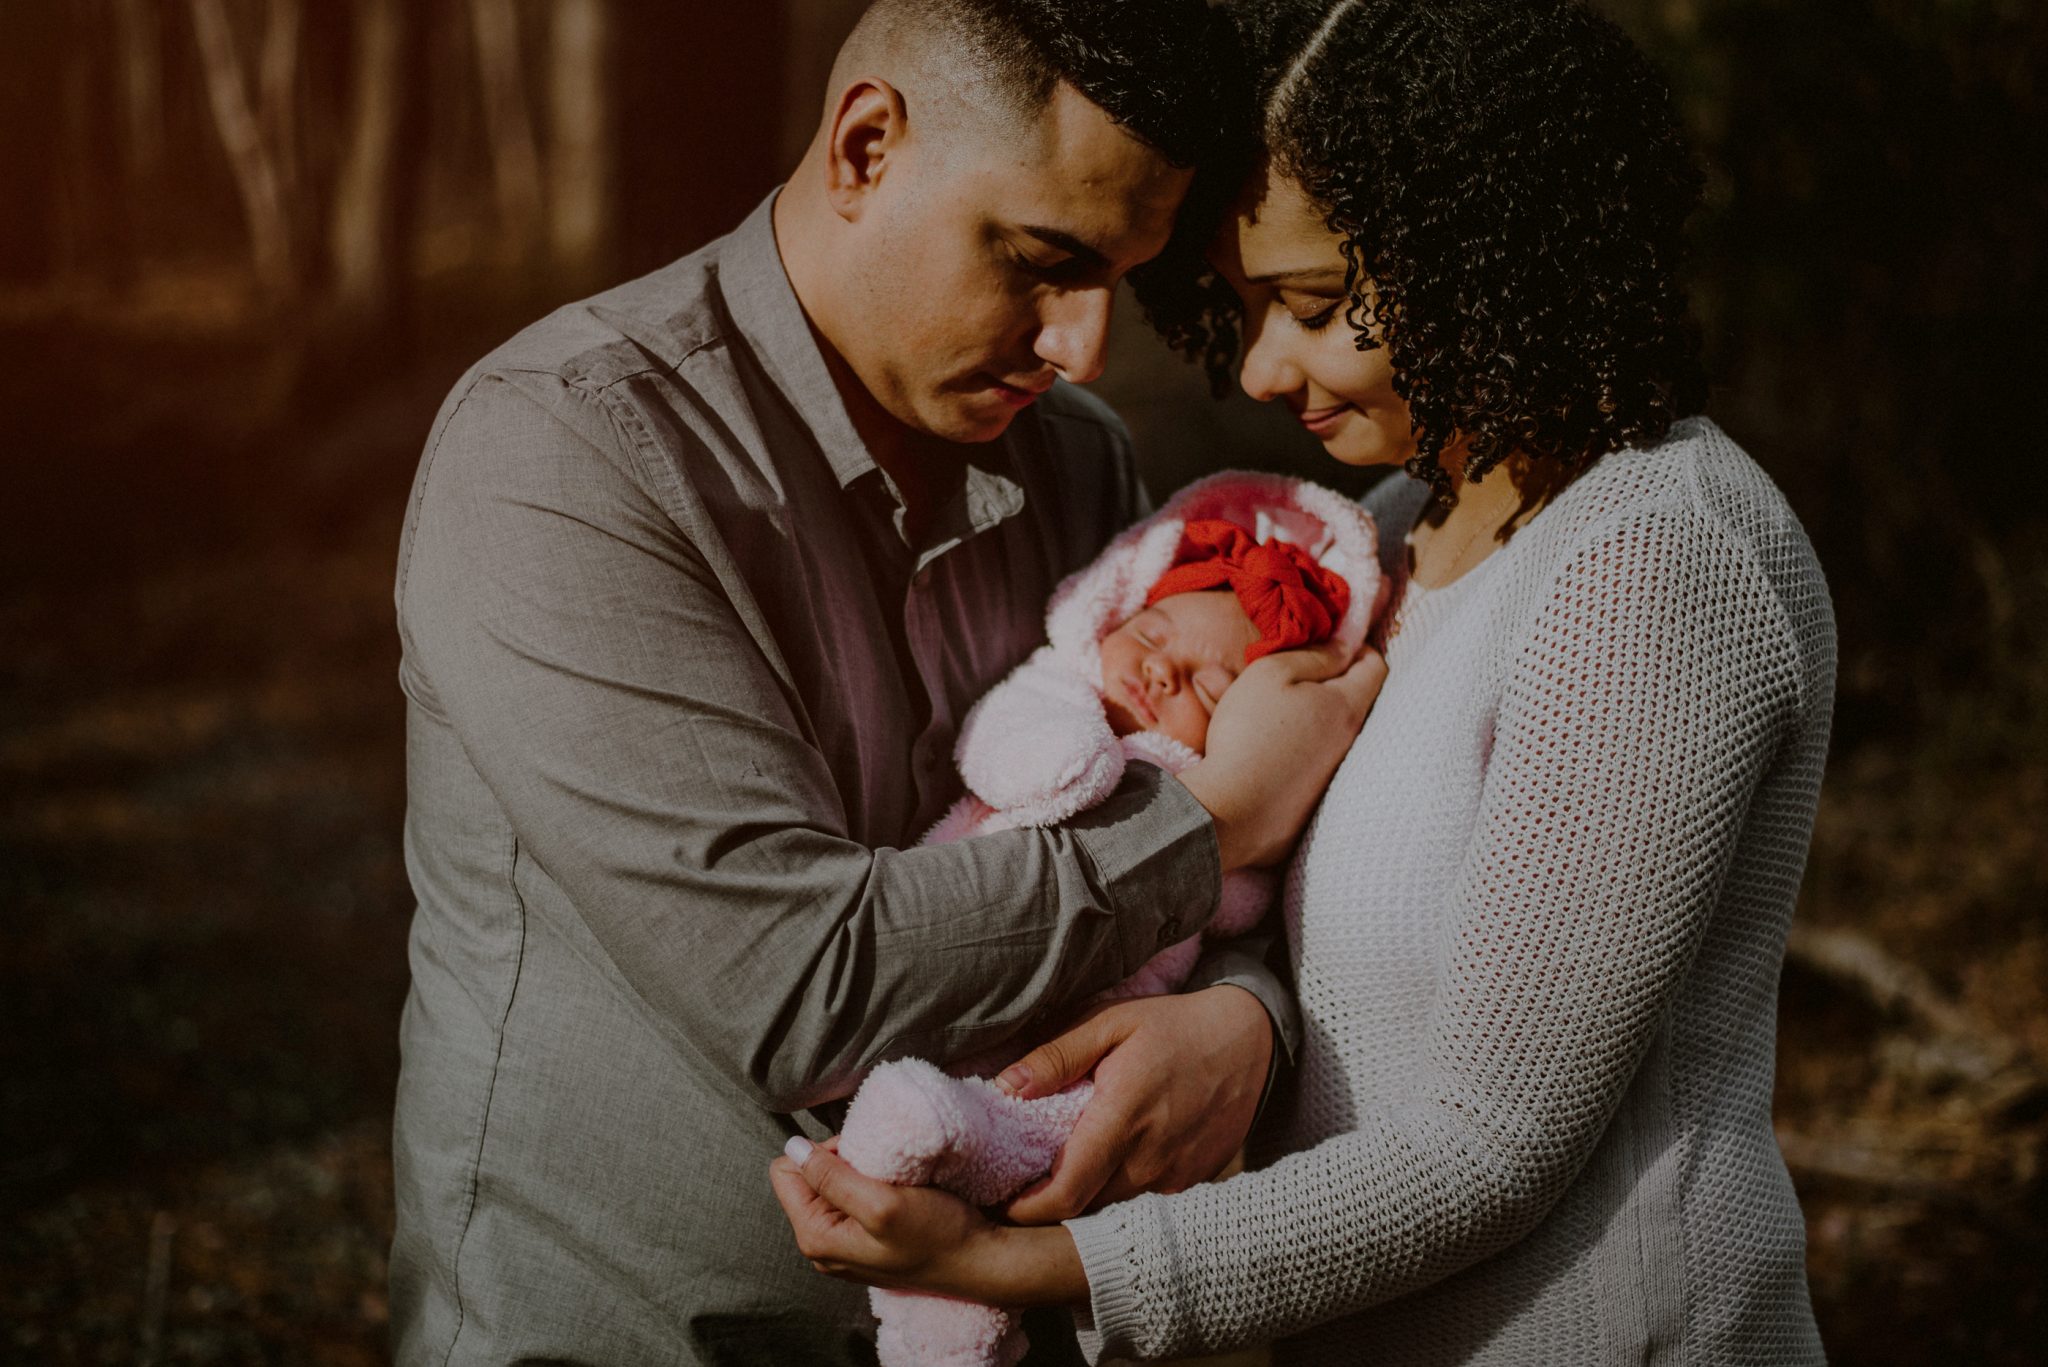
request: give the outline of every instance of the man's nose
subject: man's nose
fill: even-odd
[[[1061,291],[1050,294],[1041,310],[1040,328],[1034,348],[1035,355],[1049,363],[1070,383],[1086,383],[1099,377],[1104,368],[1114,289],[1106,287]]]

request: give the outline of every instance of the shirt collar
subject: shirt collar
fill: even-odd
[[[729,314],[757,359],[815,437],[842,488],[878,467],[853,425],[780,258],[771,216],[778,189],[770,194],[728,238],[720,252],[718,276]]]
[[[828,370],[817,339],[788,278],[774,234],[773,209],[779,186],[730,235],[720,252],[718,274],[729,315],[759,361],[816,439],[842,490],[866,475],[881,476],[880,468],[858,434]],[[918,559],[924,564],[963,540],[1019,512],[1024,504],[1024,490],[1014,477],[1018,428],[1036,414],[1022,414],[999,440],[968,450],[964,480],[951,505],[939,514]]]

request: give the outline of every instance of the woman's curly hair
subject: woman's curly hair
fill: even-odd
[[[1350,322],[1361,350],[1387,347],[1395,390],[1409,405],[1417,449],[1407,468],[1448,502],[1450,479],[1439,461],[1448,444],[1462,438],[1472,478],[1520,452],[1545,486],[1556,487],[1611,450],[1660,441],[1675,420],[1703,406],[1706,386],[1681,281],[1684,224],[1700,200],[1701,178],[1662,79],[1613,23],[1569,0],[1254,0],[1233,7],[1254,80],[1242,122],[1258,132],[1273,170],[1299,180],[1344,240]],[[1250,165],[1245,148],[1205,166],[1173,246],[1134,281],[1148,318],[1176,349],[1205,363],[1219,388],[1239,346],[1240,304],[1200,256]]]

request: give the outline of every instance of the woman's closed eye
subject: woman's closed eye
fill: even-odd
[[[1325,296],[1309,296],[1284,303],[1285,311],[1292,322],[1305,331],[1319,331],[1328,326],[1335,318],[1342,300]]]

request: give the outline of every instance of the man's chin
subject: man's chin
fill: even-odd
[[[991,442],[1003,436],[1022,409],[984,391],[946,400],[932,406],[925,428],[931,434],[955,443],[968,444]]]

